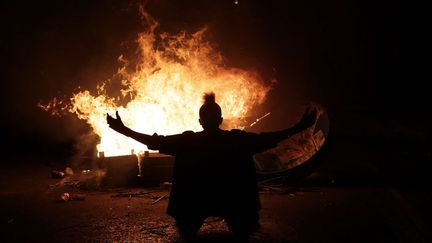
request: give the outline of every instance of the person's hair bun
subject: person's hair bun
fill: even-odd
[[[215,94],[212,92],[208,92],[210,93],[205,93],[203,97],[204,101],[205,106],[207,104],[214,104],[215,102]]]

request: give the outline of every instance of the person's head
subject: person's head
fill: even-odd
[[[205,130],[209,131],[218,129],[222,122],[223,121],[221,109],[219,105],[215,102],[215,95],[212,91],[211,93],[205,93],[204,96],[204,103],[200,108],[199,113],[199,117],[200,115],[199,121],[203,128]]]

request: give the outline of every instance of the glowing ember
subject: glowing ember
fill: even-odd
[[[55,98],[46,105],[39,105],[42,109],[49,110],[53,114],[61,114],[61,110],[73,113],[90,124],[96,134],[100,136],[100,142],[97,146],[97,151],[104,151],[105,156],[110,156],[130,154],[132,149],[136,152],[147,150],[145,146],[110,129],[106,123],[106,113],[114,114],[118,110],[125,124],[136,131],[149,134],[156,132],[165,135],[178,133],[188,130],[198,131],[202,129],[198,121],[198,110],[202,102],[202,93],[211,91],[215,92],[217,101],[223,110],[225,128],[241,128],[244,124],[244,119],[255,106],[263,102],[270,86],[264,84],[256,73],[235,68],[225,67],[220,53],[214,50],[210,44],[204,40],[205,28],[191,35],[185,32],[175,35],[164,33],[159,36],[154,35],[158,24],[154,19],[141,9],[141,13],[148,26],[145,32],[138,34],[138,64],[132,68],[130,63],[122,56],[118,57],[124,64],[117,73],[122,79],[121,97],[108,96],[108,82],[99,85],[96,96],[85,90],[74,94],[66,106]],[[127,97],[129,102],[124,105],[118,104]]]

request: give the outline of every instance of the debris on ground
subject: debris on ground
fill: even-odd
[[[60,196],[61,200],[59,200],[65,202],[69,201],[70,197],[70,194],[68,193],[64,193]]]
[[[65,172],[64,172],[67,176],[71,176],[74,175],[73,169],[70,167],[66,167],[65,170]]]
[[[70,179],[72,180],[68,180],[62,181],[61,185],[62,184],[64,186],[76,187],[78,188],[80,184],[80,181],[77,179]]]
[[[285,193],[287,192],[287,188],[282,187],[284,186],[278,185],[270,185],[266,186],[262,185],[260,186],[260,190],[265,191],[271,191]]]
[[[151,205],[153,205],[157,203],[168,196],[169,195],[165,194],[161,196],[151,203]]]
[[[60,179],[65,177],[65,173],[61,171],[55,170],[54,169],[51,173],[51,177],[55,179]]]
[[[140,191],[138,192],[118,192],[117,194],[110,196],[113,197],[126,197],[130,198],[135,197],[144,197],[150,195],[151,197],[151,193],[155,192],[159,192],[157,191]]]
[[[86,196],[85,194],[70,193],[64,192],[66,193],[61,194],[59,202],[77,201],[81,201],[85,200]]]
[[[160,188],[164,190],[170,190],[172,187],[172,183],[170,182],[164,182],[160,184]]]
[[[80,173],[74,173],[73,170],[68,167],[66,169],[68,176],[66,176],[66,173],[61,171],[52,171],[52,177],[62,179],[61,181],[53,185],[50,185],[50,189],[53,189],[65,186],[82,189],[87,190],[97,190],[101,189],[104,178],[107,172],[103,170],[85,170]]]

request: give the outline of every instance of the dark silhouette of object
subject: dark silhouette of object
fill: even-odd
[[[267,132],[258,134],[237,130],[226,131],[219,128],[223,120],[220,106],[215,101],[215,95],[211,93],[204,96],[204,102],[199,111],[199,121],[204,130],[200,132],[187,131],[181,134],[167,136],[142,134],[125,127],[117,111],[115,119],[107,114],[107,121],[110,127],[116,131],[147,145],[149,149],[158,150],[162,153],[175,156],[175,162],[173,172],[173,182],[167,213],[175,218],[178,229],[183,239],[193,239],[205,219],[210,216],[216,216],[224,218],[229,229],[238,237],[245,238],[253,231],[259,227],[259,217],[260,203],[253,155],[274,147],[281,141],[292,135],[309,127],[316,121],[317,110],[306,111],[301,120],[291,128],[275,132]]]

